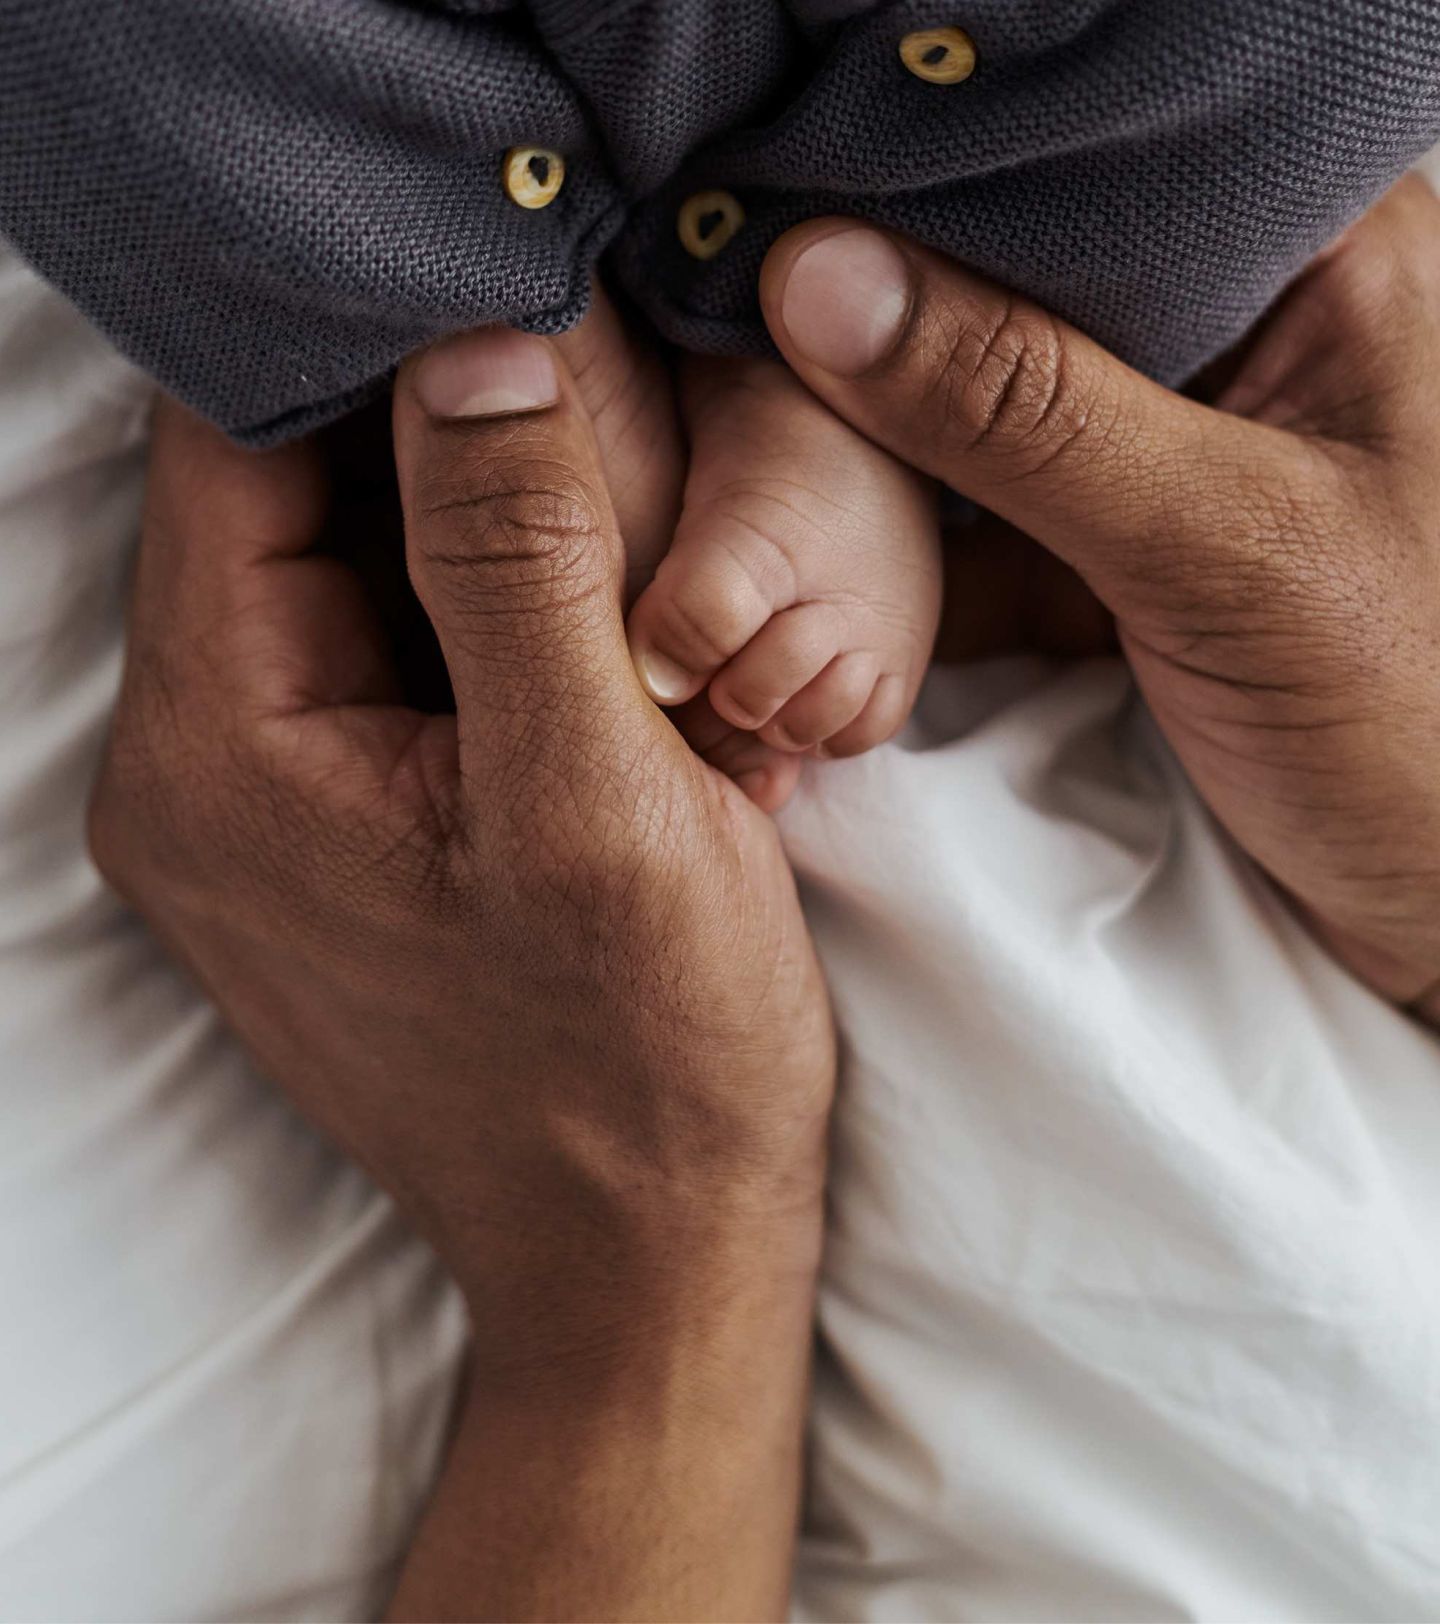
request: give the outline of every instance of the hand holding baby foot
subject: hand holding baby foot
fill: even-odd
[[[833,756],[861,753],[888,738],[904,722],[928,663],[939,611],[940,575],[934,485],[842,423],[783,366],[772,361],[697,359],[684,364],[681,403],[691,442],[691,463],[675,542],[631,614],[627,635],[643,685],[658,703],[675,706],[706,692],[718,718],[783,751],[820,747]]]
[[[579,326],[555,340],[592,422],[610,497],[624,543],[626,563],[625,604],[630,606],[650,583],[674,536],[685,484],[686,448],[664,355],[626,322],[599,284],[593,289],[591,311]],[[797,782],[801,763],[718,716],[703,696],[671,717],[688,743],[701,758],[727,776],[763,811],[774,812],[787,801]]]
[[[1151,384],[1047,312],[918,246],[847,221],[809,222],[771,249],[760,288],[772,336],[808,386],[861,430],[969,496],[1070,567],[1114,618],[1116,634],[1155,718],[1211,809],[1345,963],[1378,990],[1440,1024],[1440,776],[1434,747],[1440,716],[1433,652],[1440,637],[1440,558],[1433,521],[1440,499],[1433,426],[1439,416],[1440,202],[1414,178],[1397,187],[1279,301],[1212,409]],[[1069,581],[1051,577],[1053,600],[1093,642],[1107,630]]]
[[[475,1309],[469,1392],[435,1501],[415,1541],[392,1616],[423,1618],[770,1618],[784,1614],[790,1572],[834,1048],[825,990],[775,829],[692,753],[637,688],[621,623],[624,556],[604,455],[556,344],[494,330],[455,338],[406,364],[396,384],[394,431],[409,569],[452,681],[454,714],[410,710],[359,578],[322,546],[330,493],[316,446],[249,455],[174,405],[159,413],[125,687],[90,825],[97,862],[203,979],[236,1031],[296,1103],[377,1175],[439,1251]],[[474,1528],[504,1527],[505,1539],[476,1541]]]

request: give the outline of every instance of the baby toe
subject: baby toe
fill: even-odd
[[[857,651],[836,656],[818,675],[788,701],[762,730],[762,737],[779,750],[798,751],[812,748],[840,731],[862,714],[876,685],[878,665],[873,653]]]
[[[773,616],[722,670],[710,685],[710,699],[717,713],[738,728],[754,730],[763,726],[795,695],[823,671],[835,657],[843,627],[835,610],[827,604],[812,602],[792,607]]]
[[[690,547],[677,542],[632,610],[627,626],[627,636],[637,673],[650,698],[665,706],[684,702],[703,689],[708,680],[764,625],[772,609],[755,582],[723,552],[701,546]]]
[[[894,736],[904,724],[913,702],[910,682],[896,673],[886,673],[877,680],[860,713],[825,740],[821,752],[825,757],[837,759],[859,755],[878,746]]]

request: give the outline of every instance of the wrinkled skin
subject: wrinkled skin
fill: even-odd
[[[315,446],[247,457],[172,406],[157,431],[125,685],[91,823],[97,861],[196,972],[276,1081],[394,1192],[447,1260],[478,1312],[473,1401],[396,1605],[409,1616],[767,1617],[784,1609],[834,1054],[824,990],[774,830],[713,761],[779,804],[797,768],[697,705],[675,731],[639,690],[624,642],[622,608],[647,579],[677,512],[684,457],[652,357],[614,371],[623,331],[603,317],[560,344],[576,381],[548,413],[462,425],[425,420],[407,367],[396,386],[395,436],[410,576],[437,639],[456,714],[414,709],[357,577],[316,546],[335,514]],[[829,374],[798,351],[784,321],[785,281],[806,245],[851,223],[814,221],[782,238],[767,262],[761,293],[779,348],[809,388],[876,443],[975,499],[992,517],[951,544],[942,649],[954,658],[1023,645],[1076,654],[1120,646],[1202,797],[1340,955],[1382,992],[1434,1018],[1440,977],[1440,593],[1435,532],[1440,499],[1440,204],[1407,181],[1306,275],[1204,406],[1148,384],[1040,310],[902,242],[909,312],[893,350],[858,377]],[[584,1434],[583,1453],[545,1447]]]
[[[816,1210],[834,1058],[823,986],[773,827],[725,778],[699,761],[635,684],[621,622],[622,547],[585,411],[572,392],[552,414],[476,425],[428,424],[401,380],[394,416],[411,577],[441,643],[459,714],[410,711],[358,582],[341,562],[311,552],[328,504],[321,466],[310,445],[249,456],[172,405],[159,414],[124,691],[91,821],[99,864],[202,978],[247,1044],[309,1114],[391,1187],[467,1283],[606,1222],[704,1224],[713,1211],[810,1230]]]
[[[767,259],[762,294],[773,335],[798,373],[826,403],[877,441],[972,498],[996,518],[959,543],[949,562],[950,656],[1026,642],[1070,654],[1120,645],[1152,710],[1202,796],[1242,846],[1295,901],[1319,936],[1376,989],[1433,1017],[1440,980],[1440,370],[1440,204],[1425,183],[1407,178],[1294,286],[1245,352],[1223,367],[1212,406],[1159,389],[1041,310],[910,244],[895,240],[909,280],[908,312],[894,346],[855,376],[838,376],[806,359],[786,329],[783,294],[805,248],[854,227],[851,221],[811,222],[786,234]]]

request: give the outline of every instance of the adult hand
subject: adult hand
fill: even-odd
[[[553,345],[493,330],[446,343],[401,370],[393,422],[411,578],[442,645],[458,714],[409,711],[358,582],[341,563],[313,552],[328,496],[313,447],[248,456],[174,406],[159,416],[123,696],[91,818],[100,867],[198,973],[247,1045],[304,1110],[387,1185],[457,1274],[476,1318],[471,1397],[448,1477],[416,1549],[398,1605],[423,1616],[745,1617],[782,1611],[788,1585],[833,1049],[823,985],[773,827],[732,784],[695,757],[636,684],[622,626],[622,546],[587,416]]]
[[[1440,545],[1440,204],[1423,182],[1406,180],[1305,276],[1282,302],[1212,409],[1150,383],[1049,314],[913,244],[848,220],[811,221],[782,237],[765,264],[761,295],[773,335],[792,366],[816,393],[871,438],[970,497],[1073,569],[1105,607],[1152,710],[1202,795],[1238,841],[1298,903],[1322,938],[1376,988],[1433,1016],[1440,1003]],[[1033,577],[1044,607],[1068,617],[1072,645],[1099,629],[1058,566]]]

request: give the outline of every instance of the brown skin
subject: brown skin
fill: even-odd
[[[1045,550],[1043,565],[1020,537],[986,530],[955,561],[949,593],[968,618],[952,619],[947,652],[996,646],[996,626],[1069,651],[1104,645],[1113,632],[1064,565],[1114,617],[1114,632],[1159,723],[1209,806],[1347,964],[1384,994],[1433,1019],[1440,1009],[1440,461],[1440,203],[1422,182],[1406,179],[1296,285],[1235,368],[1213,408],[1148,383],[1048,313],[899,238],[912,294],[899,343],[858,378],[828,375],[797,354],[781,314],[786,277],[807,244],[856,223],[817,220],[788,232],[766,260],[761,293],[773,335],[798,373],[825,402],[878,443],[960,490]]]
[[[685,750],[634,682],[621,628],[621,544],[577,400],[533,417],[464,425],[426,423],[403,375],[396,421],[412,574],[445,649],[459,720],[409,712],[355,580],[312,550],[328,495],[312,449],[246,457],[173,407],[159,421],[126,684],[92,826],[101,866],[187,959],[279,1082],[387,1185],[442,1252],[474,1305],[478,1333],[468,1404],[433,1507],[412,1549],[395,1616],[443,1618],[744,1618],[782,1615],[788,1586],[833,1052],[821,983],[774,834],[739,793]],[[1405,185],[1294,291],[1213,412],[1150,386],[1047,316],[910,245],[912,314],[901,350],[859,382],[796,369],[854,424],[1019,527],[973,535],[952,551],[944,651],[955,657],[1025,642],[1082,653],[1121,639],[1159,717],[1216,811],[1358,969],[1393,997],[1426,999],[1440,974],[1435,547],[1440,471],[1426,436],[1440,406],[1437,204]],[[636,391],[594,402],[640,579],[679,492],[675,450]],[[779,297],[787,267],[823,221],[787,236],[768,261],[764,291],[782,347]],[[723,726],[691,716],[691,736],[724,751]],[[610,377],[604,351],[574,357],[583,376]]]
[[[584,322],[555,341],[592,422],[601,454],[602,468],[625,546],[627,610],[650,582],[673,537],[680,518],[690,462],[674,382],[659,353],[618,312],[602,286],[592,287],[592,308]],[[729,777],[763,810],[775,812],[790,796],[798,780],[801,762],[769,746],[752,732],[735,728],[719,718],[704,694],[670,715],[694,750]],[[740,392],[755,375],[777,370],[775,362],[732,360],[721,363],[691,362],[684,367],[693,388],[698,372],[720,373]]]
[[[773,826],[729,781],[697,759],[637,686],[622,627],[623,551],[588,418],[562,368],[562,402],[532,416],[437,424],[420,409],[411,364],[398,381],[394,424],[411,578],[440,639],[459,715],[408,711],[357,582],[339,562],[313,554],[328,494],[313,447],[248,456],[174,406],[159,415],[124,689],[91,825],[99,865],[201,978],[247,1045],[303,1110],[381,1179],[439,1251],[467,1294],[476,1328],[466,1413],[441,1486],[412,1551],[395,1603],[397,1617],[749,1619],[782,1616],[788,1595],[834,1049],[824,988]]]

